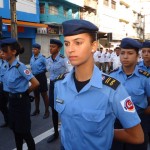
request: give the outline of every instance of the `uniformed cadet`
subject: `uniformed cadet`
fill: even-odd
[[[131,99],[127,92],[120,82],[113,78],[105,74],[94,65],[93,55],[96,50],[98,45],[96,37],[96,33],[98,32],[98,28],[93,24],[89,21],[83,20],[73,19],[75,20],[69,20],[62,23],[63,29],[64,41],[66,54],[74,68],[64,79],[64,75],[57,78],[55,85],[54,95],[55,99],[55,109],[59,112],[61,119],[61,135],[62,149],[69,150],[109,150],[112,142],[113,136],[117,139],[127,142],[134,143],[142,143],[144,139],[143,136],[143,132],[140,124],[140,120],[135,109]],[[114,130],[114,121],[116,117],[120,120],[125,129],[121,130]]]
[[[3,40],[1,45],[4,56],[9,65],[4,75],[3,80],[3,85],[4,91],[8,92],[9,108],[9,125],[13,132],[14,133],[17,150],[22,150],[23,140],[25,140],[27,144],[29,150],[35,150],[35,144],[32,136],[30,131],[31,125],[30,114],[31,106],[29,97],[29,93],[38,87],[39,83],[29,70],[28,70],[24,64],[18,61],[16,57],[23,52],[24,49],[20,45],[15,38],[8,38]],[[31,82],[31,86],[29,88],[29,81]]]
[[[31,116],[35,116],[39,114],[40,112],[39,106],[40,100],[40,92],[41,94],[41,95],[44,101],[45,107],[45,112],[43,118],[44,119],[48,118],[49,116],[49,101],[47,93],[48,89],[47,83],[46,70],[46,60],[45,56],[42,55],[40,51],[41,49],[41,45],[37,43],[35,43],[32,45],[32,49],[33,55],[30,60],[30,64],[32,72],[36,79],[39,81],[40,85],[38,89],[34,90],[35,102],[35,109],[33,113],[32,112]]]
[[[1,49],[1,45],[0,47],[0,110],[2,113],[4,117],[4,122],[5,120],[4,124],[0,125],[1,128],[9,126],[8,125],[8,110],[7,106],[8,102],[7,91],[6,93],[3,89],[3,76],[5,72],[7,69],[7,67],[8,63],[4,60],[3,55]]]
[[[54,128],[54,134],[48,138],[47,142],[49,143],[57,139],[59,135],[58,130],[58,114],[56,110],[54,108],[54,82],[56,78],[60,75],[69,71],[67,62],[69,61],[61,54],[60,55],[60,50],[63,45],[61,41],[56,39],[50,39],[50,51],[51,55],[47,60],[47,70],[49,71],[50,75],[50,81],[49,94],[49,98],[50,106],[52,110],[52,117]]]
[[[138,56],[138,52],[141,47],[141,43],[133,39],[129,38],[123,38],[121,42],[121,47],[120,60],[122,64],[122,67],[119,68],[110,73],[111,76],[117,79],[124,85],[132,100],[134,104],[139,116],[141,120],[141,124],[144,132],[145,138],[144,137],[145,140],[143,144],[133,145],[135,144],[127,144],[115,142],[113,144],[112,149],[115,150],[119,149],[120,150],[147,150],[148,142],[148,137],[146,129],[145,121],[145,116],[144,112],[147,108],[148,107],[148,103],[147,98],[150,98],[150,74],[149,74],[141,69],[140,70],[136,64],[137,64]],[[114,127],[118,128],[118,125],[121,129],[123,127],[120,125],[118,120],[116,120],[116,126]]]
[[[140,61],[138,65],[141,69],[146,71],[150,73],[150,41],[147,41],[143,43],[142,46],[142,55],[143,61]]]
[[[145,41],[144,43],[143,41],[141,52],[141,57],[144,59],[140,62],[139,62],[138,66],[140,66],[138,67],[145,71],[149,73],[150,75],[150,41]],[[148,114],[145,120],[147,128],[149,139],[149,143],[150,141],[150,115]],[[149,101],[149,105],[150,107],[150,103]]]

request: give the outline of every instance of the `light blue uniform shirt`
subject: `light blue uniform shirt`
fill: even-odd
[[[0,59],[0,82],[3,82],[3,77],[8,67],[8,62],[4,60]]]
[[[36,75],[41,73],[45,71],[46,71],[46,59],[40,52],[38,56],[39,57],[34,57],[34,55],[31,57],[30,62],[31,69],[33,74]]]
[[[138,66],[140,67],[138,68],[142,68],[141,69],[150,73],[150,66],[148,67],[147,68],[144,64],[144,61],[140,61],[142,62],[139,62]]]
[[[52,80],[52,81],[56,79],[59,75],[64,73],[69,72],[68,63],[67,65],[67,60],[64,56],[59,53],[56,57],[54,61],[52,58],[52,57],[47,58],[47,69],[50,73],[50,80]]]
[[[139,70],[138,66],[136,66],[134,71],[132,75],[129,77],[128,78],[122,69],[122,67],[121,67],[117,70],[111,73],[110,76],[111,76],[119,80],[125,87],[127,91],[131,97],[133,102],[135,106],[137,111],[141,109],[145,109],[148,105],[147,97],[150,97],[150,78],[147,77],[139,72]]]
[[[29,85],[29,80],[31,80],[34,76],[32,74],[23,63],[20,62],[16,59],[12,64],[10,68],[8,68],[4,75],[3,80],[4,80],[3,84],[4,86],[4,91],[12,93],[20,93],[24,92],[28,89]],[[16,67],[18,63],[20,64],[17,69],[17,67]]]
[[[61,119],[61,141],[65,149],[66,150],[109,150],[111,146],[114,133],[114,122],[117,116],[124,128],[129,128],[134,126],[140,123],[140,120],[135,109],[133,104],[133,110],[129,111],[125,109],[125,101],[130,99],[128,94],[124,87],[120,83],[116,90],[111,87],[102,83],[102,78],[104,81],[105,77],[99,69],[95,65],[93,72],[92,78],[91,78],[90,82],[85,85],[80,92],[77,92],[73,76],[74,69],[66,76],[64,80],[56,81],[55,88],[55,109],[59,112]],[[111,80],[107,79],[108,84],[113,85],[116,80]]]

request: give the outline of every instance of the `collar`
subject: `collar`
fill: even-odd
[[[139,76],[139,74],[138,69],[139,69],[137,65],[136,65],[134,70],[132,74],[133,75]],[[118,72],[121,73],[125,74],[125,72],[124,72],[122,67],[120,67]]]
[[[94,65],[93,74],[91,78],[89,83],[88,84],[87,83],[88,87],[94,86],[92,87],[102,88],[102,73],[98,68],[98,67]],[[75,69],[72,69],[71,71],[65,78],[62,82],[64,85],[66,82],[69,87],[72,87],[73,84],[72,83],[74,82],[73,75],[74,71],[75,73]]]

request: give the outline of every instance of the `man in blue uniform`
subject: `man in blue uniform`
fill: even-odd
[[[139,49],[140,49],[142,45],[137,41],[133,39],[129,38],[123,38],[121,42],[121,47],[120,60],[123,66],[111,72],[110,75],[115,78],[119,80],[125,87],[131,97],[137,111],[141,119],[141,124],[143,128],[145,135],[145,142],[142,144],[136,145],[124,144],[120,144],[125,148],[122,150],[147,150],[147,143],[148,141],[146,128],[145,123],[145,116],[144,111],[146,111],[148,104],[147,98],[150,98],[150,75],[146,72],[140,69],[139,68],[136,64],[137,64],[138,56]],[[113,146],[113,148],[114,150],[118,149],[121,150],[121,148],[117,148]],[[116,122],[116,128],[118,127],[119,123],[117,124]],[[117,145],[115,144],[114,144],[115,146]]]
[[[109,150],[112,142],[113,136],[117,139],[127,142],[134,143],[143,143],[143,132],[140,125],[140,120],[137,114],[134,106],[130,97],[125,89],[120,82],[113,78],[105,74],[101,71],[94,65],[93,54],[97,49],[98,45],[97,41],[96,36],[98,29],[95,25],[88,21],[84,20],[78,20],[76,19],[67,21],[62,23],[65,38],[64,41],[66,54],[70,62],[74,67],[74,68],[63,80],[64,76],[59,76],[55,84],[55,109],[59,112],[61,119],[61,135],[62,149],[69,150]],[[113,128],[116,116],[120,121],[125,129],[119,130]]]
[[[52,117],[54,128],[54,134],[48,138],[47,142],[49,143],[57,139],[59,135],[58,130],[58,114],[56,110],[54,108],[54,82],[56,78],[60,75],[69,71],[68,65],[67,62],[68,62],[66,58],[61,54],[60,55],[60,50],[63,45],[61,41],[56,39],[50,39],[50,51],[51,55],[47,60],[47,70],[49,71],[50,75],[50,81],[49,94],[49,98],[50,106],[52,110]]]

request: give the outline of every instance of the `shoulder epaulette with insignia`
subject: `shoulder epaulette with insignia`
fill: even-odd
[[[48,59],[52,56],[50,56],[45,59]]]
[[[45,55],[41,55],[44,57],[45,57]]]
[[[103,84],[104,84],[114,89],[115,90],[116,90],[120,83],[119,81],[114,78],[111,77],[103,74],[102,76]]]
[[[113,71],[114,72],[118,71],[119,67],[115,69],[110,71],[109,73],[110,75]]]
[[[59,55],[61,58],[65,58],[65,56],[61,54]]]
[[[148,79],[150,76],[150,74],[146,71],[139,69],[138,72],[143,75],[147,77]]]
[[[53,81],[55,82],[59,80],[63,80],[65,77],[66,73],[60,75]]]
[[[17,63],[15,67],[18,68],[20,65],[17,61]]]

